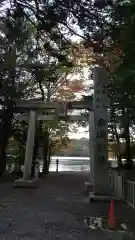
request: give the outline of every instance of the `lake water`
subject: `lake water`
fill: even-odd
[[[68,157],[56,156],[52,156],[51,158],[51,162],[49,171],[56,171],[56,159],[60,160],[59,161],[58,171],[77,171],[75,172],[82,171],[90,171],[90,158],[88,157]],[[117,161],[116,163],[115,159],[109,159],[110,162],[112,167],[116,167],[117,165]],[[41,163],[40,169],[42,169],[42,165]]]
[[[49,171],[56,171],[56,159],[58,159],[59,160],[58,171],[86,171],[90,171],[90,162],[89,157],[66,157],[55,156],[51,157],[51,162]],[[41,163],[40,169],[42,169],[42,165]]]
[[[58,170],[60,172],[64,171],[68,172],[77,171],[75,172],[84,171],[90,171],[90,161],[89,157],[72,157],[56,156],[52,156],[51,158],[51,162],[49,170],[51,172],[55,172],[56,170],[56,159],[60,160],[59,161]],[[114,159],[109,159],[113,167],[116,167],[117,163]],[[42,171],[43,164],[42,161],[38,161],[40,162],[40,171]],[[13,166],[10,166],[10,170],[13,170],[14,168],[14,164],[10,164]],[[7,168],[9,171],[9,167],[7,164]],[[23,167],[22,165],[22,169],[23,171]]]

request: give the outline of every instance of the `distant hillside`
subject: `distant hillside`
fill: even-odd
[[[89,150],[88,146],[89,140],[85,138],[81,138],[83,139],[71,139],[68,145],[67,146],[67,147],[61,149],[56,152],[55,155],[64,156],[84,156],[89,157]],[[9,142],[7,153],[12,155],[12,154],[14,155],[17,150],[17,145],[16,140],[15,142],[12,138]]]
[[[67,156],[82,156],[89,157],[89,150],[88,146],[89,140],[85,138],[81,138],[83,139],[71,139],[67,147],[63,149],[61,149],[58,153],[57,151],[56,155]]]
[[[55,153],[55,156],[79,156],[89,157],[89,139],[85,138],[80,138],[82,139],[70,139],[70,141],[67,147],[63,148],[59,150]],[[114,142],[109,142],[108,145],[108,152],[109,158],[114,158],[116,155],[116,144],[112,143]],[[15,154],[15,153],[17,149],[17,143],[12,139],[11,139],[8,146],[8,154]],[[131,145],[131,153],[134,158],[135,158],[135,142],[132,142]],[[125,145],[125,143],[121,143],[120,150],[121,148],[121,154],[124,153]]]
[[[71,139],[69,143],[66,148],[64,148],[58,151],[55,155],[64,156],[80,156],[89,157],[89,139],[85,138],[80,138],[82,139]],[[114,144],[111,142],[109,142],[108,145],[108,152],[109,158],[114,158],[115,156],[115,144]],[[121,143],[121,149],[123,149],[124,145],[125,144]]]

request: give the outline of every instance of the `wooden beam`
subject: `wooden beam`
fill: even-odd
[[[28,111],[29,109],[38,110],[44,110],[45,112],[45,109],[55,109],[59,110],[60,109],[64,107],[62,106],[66,106],[68,110],[69,109],[89,109],[87,110],[92,111],[93,109],[92,105],[92,101],[72,101],[63,103],[55,101],[56,102],[47,102],[39,100],[15,100],[16,104],[16,112],[18,112],[23,110],[25,113],[26,109]]]
[[[68,121],[86,121],[88,120],[88,116],[86,115],[66,115],[68,116],[62,115],[57,116],[53,115],[37,115],[36,120],[41,121],[39,120],[48,121],[54,121],[52,120],[61,121],[59,120]],[[28,114],[24,114],[26,115],[19,115],[15,116],[16,120],[21,121],[28,121],[29,119],[29,118]]]

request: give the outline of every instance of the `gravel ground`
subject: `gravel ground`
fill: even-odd
[[[88,203],[88,197],[84,195],[83,191],[84,189],[84,183],[88,178],[88,174],[73,174],[62,173],[52,174],[42,180],[38,189],[14,189],[12,183],[4,183],[0,184],[0,240],[50,240],[54,239],[69,240],[76,240],[80,239],[85,240],[106,240],[112,239],[112,233],[99,231],[89,231],[84,228],[84,216],[108,216],[108,204],[102,203]]]

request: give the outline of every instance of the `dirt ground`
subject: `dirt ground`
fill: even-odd
[[[95,217],[101,216],[106,218],[108,217],[109,205],[108,203],[89,203],[88,198],[84,193],[84,182],[89,179],[88,173],[52,173],[40,182],[40,187],[36,189],[17,189],[13,188],[13,183],[0,183],[0,240],[47,240],[58,239],[65,240],[70,239],[76,240],[80,239],[85,240],[90,239],[95,240],[104,239],[102,240],[113,239],[111,232],[93,231],[87,230],[84,226],[84,216]],[[116,218],[123,222],[127,222],[131,230],[135,229],[135,211],[127,205],[122,203],[116,203]]]

